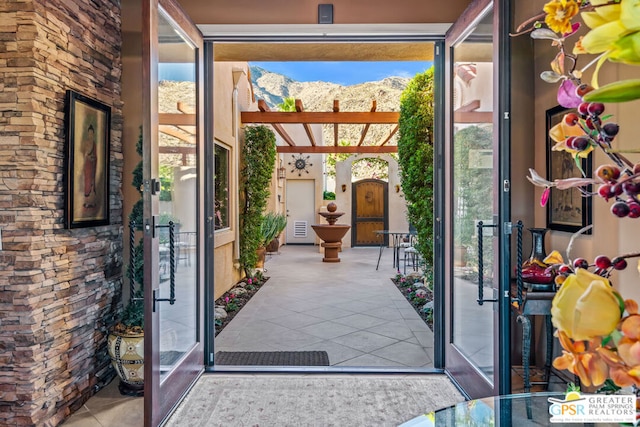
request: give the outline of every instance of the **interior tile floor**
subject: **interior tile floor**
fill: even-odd
[[[328,352],[331,365],[338,367],[371,367],[377,369],[429,368],[433,362],[433,334],[390,280],[397,271],[393,266],[393,251],[385,248],[377,271],[379,248],[358,248],[346,249],[340,253],[341,263],[323,263],[318,247],[294,246],[283,246],[278,254],[267,255],[265,275],[270,278],[264,286],[218,336],[215,341],[216,351],[241,351],[324,350]],[[118,391],[116,379],[96,394],[63,424],[68,427],[114,427],[124,425],[135,427],[143,425],[143,399],[123,396]],[[515,367],[512,371],[514,393],[522,390],[522,370]],[[553,388],[564,387],[564,383],[554,381]]]

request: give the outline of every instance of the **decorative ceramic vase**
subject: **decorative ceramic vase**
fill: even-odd
[[[108,337],[108,351],[113,365],[120,378],[119,390],[123,395],[138,396],[142,396],[144,389],[144,333],[122,333],[111,331]]]
[[[545,228],[528,228],[532,236],[532,249],[529,259],[523,263],[522,270],[522,278],[524,282],[535,284],[553,284],[554,278],[554,273],[550,270],[548,265],[543,262],[547,255],[545,248],[544,239],[546,232],[549,230]]]

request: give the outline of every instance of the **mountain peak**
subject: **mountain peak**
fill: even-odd
[[[387,77],[379,81],[367,82],[346,86],[324,81],[306,82],[296,81],[285,75],[269,71],[259,67],[251,66],[251,79],[256,99],[263,99],[273,110],[277,110],[277,106],[287,97],[293,97],[301,100],[306,111],[332,111],[334,99],[340,101],[340,111],[371,111],[372,101],[376,101],[378,111],[399,111],[400,99],[401,94],[411,78],[393,76]],[[366,138],[364,145],[375,145],[389,134],[392,128],[388,125],[371,125]],[[352,125],[339,126],[339,140],[344,140],[352,144],[358,144],[362,126]],[[333,134],[332,125],[324,125],[324,134],[327,139],[324,144],[333,143]],[[390,144],[395,144],[395,135]]]

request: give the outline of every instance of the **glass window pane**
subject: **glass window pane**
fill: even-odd
[[[217,230],[229,227],[229,150],[217,144],[215,146],[215,173],[214,180],[215,202],[215,230]]]

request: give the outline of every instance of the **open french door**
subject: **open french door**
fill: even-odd
[[[143,74],[142,78],[144,114],[143,125],[143,177],[145,316],[145,361],[144,426],[158,426],[201,373],[204,365],[203,334],[203,264],[202,260],[203,210],[202,196],[203,146],[203,42],[201,34],[175,0],[143,0]]]
[[[446,35],[445,42],[445,92],[447,105],[445,115],[445,156],[449,171],[445,179],[445,238],[449,251],[445,256],[445,345],[445,368],[470,397],[474,398],[508,392],[509,381],[508,339],[509,335],[509,260],[508,249],[509,239],[507,223],[509,216],[508,145],[504,140],[504,121],[508,119],[500,87],[506,78],[498,58],[502,55],[500,43],[501,0],[477,0],[472,2]]]

